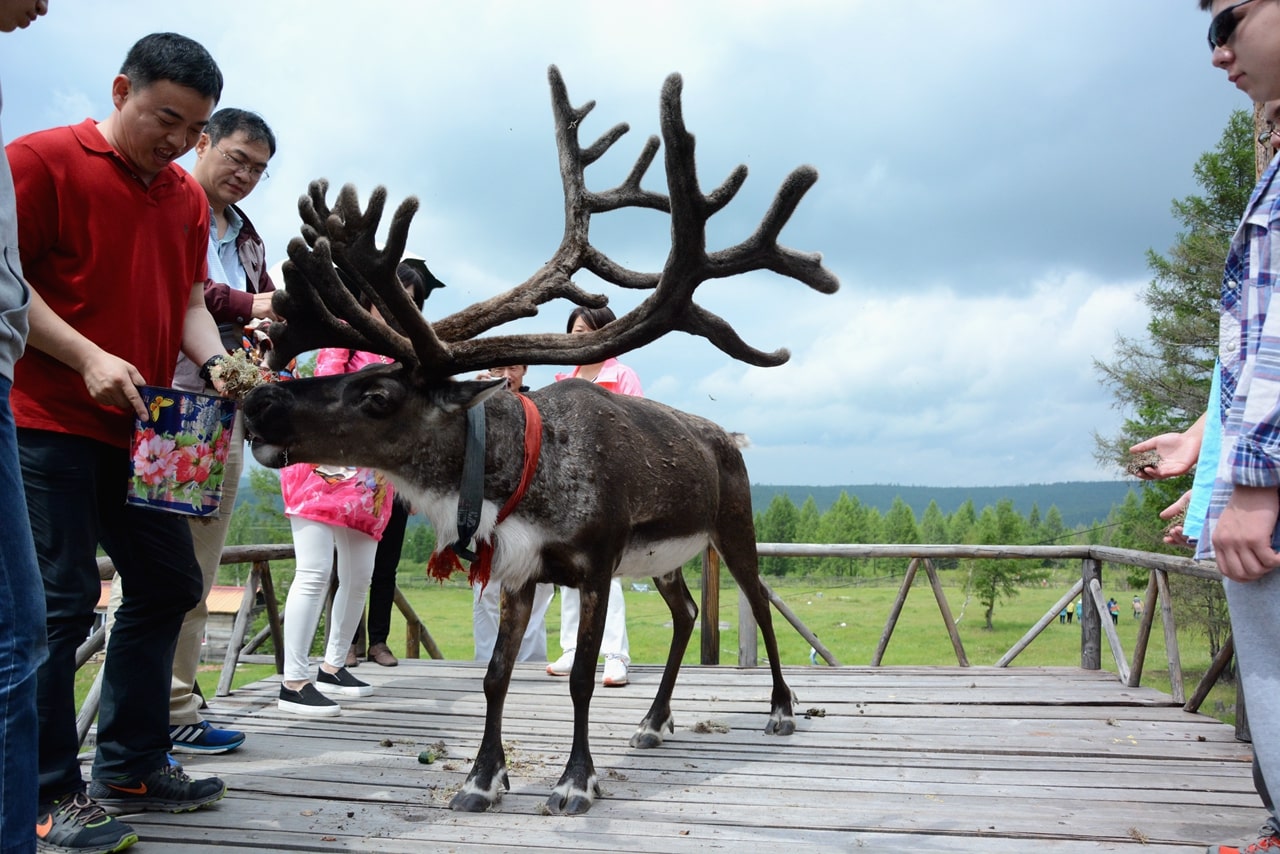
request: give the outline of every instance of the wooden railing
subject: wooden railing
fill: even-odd
[[[273,663],[278,674],[283,674],[283,641],[281,617],[270,564],[272,560],[294,560],[294,545],[278,544],[229,546],[223,551],[219,565],[246,564],[251,566],[238,612],[233,623],[216,692],[217,697],[229,694],[237,665],[243,660],[259,663]],[[394,592],[394,601],[406,621],[405,657],[418,659],[424,646],[431,658],[442,659],[443,654],[425,624],[397,585]],[[83,743],[99,709],[102,673],[100,669],[77,715],[78,736]],[[100,627],[77,649],[76,662],[77,670],[105,647],[106,627]],[[253,622],[255,607],[260,593],[267,613],[267,625],[252,637],[245,640]],[[106,581],[114,576],[114,567],[108,558],[100,557],[98,561],[99,577]],[[269,638],[273,640],[273,655],[255,657],[254,652]]]
[[[960,666],[970,666],[933,562],[944,559],[995,559],[1080,560],[1080,577],[1032,627],[994,666],[1007,667],[1057,616],[1064,607],[1087,589],[1088,594],[1082,597],[1080,666],[1084,669],[1101,670],[1103,636],[1107,641],[1121,681],[1133,688],[1139,686],[1157,606],[1161,614],[1172,697],[1189,711],[1196,711],[1229,663],[1234,648],[1230,636],[1190,698],[1186,698],[1168,578],[1169,573],[1221,581],[1214,564],[1177,556],[1098,546],[926,545],[833,545],[758,543],[759,557],[789,557],[898,558],[908,561],[907,570],[870,665],[879,667],[919,568],[924,568]],[[1101,571],[1104,563],[1143,568],[1150,573],[1133,659],[1127,660],[1111,620],[1102,618],[1107,612],[1101,589]],[[710,551],[703,556],[702,663],[719,664],[719,559]],[[754,618],[741,595],[739,599],[739,666],[754,666],[758,659]],[[768,595],[783,616],[829,665],[840,664],[771,589]],[[717,590],[714,596],[707,596],[708,588]]]
[[[1157,605],[1161,612],[1172,697],[1189,711],[1196,711],[1232,659],[1233,645],[1230,636],[1189,700],[1185,695],[1168,579],[1169,572],[1219,581],[1221,577],[1212,564],[1175,556],[1097,546],[914,545],[758,543],[759,557],[791,557],[896,558],[908,561],[907,568],[870,665],[879,667],[919,570],[924,569],[960,666],[970,665],[934,565],[935,560],[956,559],[1080,560],[1080,576],[1053,606],[994,666],[1007,667],[1052,621],[1066,605],[1087,590],[1082,598],[1080,667],[1101,670],[1103,636],[1107,641],[1121,681],[1132,687],[1139,686]],[[234,622],[216,692],[218,696],[229,694],[237,663],[244,660],[274,664],[278,674],[283,672],[283,646],[280,616],[270,561],[294,559],[293,544],[230,546],[223,551],[221,564],[251,564],[241,604]],[[1103,563],[1145,568],[1151,573],[1133,658],[1127,660],[1111,621],[1102,619],[1107,609],[1100,589]],[[702,557],[701,662],[712,665],[720,663],[720,561],[714,550],[707,550]],[[405,657],[417,659],[423,646],[432,658],[444,657],[425,624],[397,586],[394,600],[406,622]],[[744,597],[739,596],[738,619],[739,666],[758,665],[756,622]],[[775,608],[830,666],[841,664],[776,593],[765,587]],[[79,714],[78,725],[82,741],[98,709],[99,683],[95,682]],[[100,629],[79,648],[76,661],[79,668],[104,646]],[[260,592],[267,615],[267,625],[252,637],[247,638]],[[253,655],[268,638],[273,639],[274,656]],[[100,575],[109,579],[113,571],[108,559],[99,558]]]

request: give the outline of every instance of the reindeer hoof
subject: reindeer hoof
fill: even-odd
[[[771,719],[766,728],[765,733],[781,736],[788,736],[794,734],[795,730],[795,723],[794,719],[786,719],[779,721]]]
[[[492,778],[490,786],[486,788],[478,785],[474,776],[468,778],[462,787],[450,802],[450,809],[457,811],[474,812],[482,812],[494,805],[501,799],[504,790],[509,790],[509,783],[505,768],[501,768],[497,775]]]
[[[780,712],[776,712],[771,714],[765,729],[765,734],[769,734],[781,736],[787,736],[792,735],[795,731],[795,719],[793,714],[784,714]]]
[[[483,812],[493,805],[486,797],[479,793],[462,791],[455,795],[450,802],[450,809],[455,811],[476,812]]]
[[[659,747],[664,741],[664,732],[674,732],[674,725],[673,718],[668,716],[663,723],[655,727],[647,717],[630,739],[630,746],[639,749],[647,749]]]
[[[586,813],[594,803],[595,798],[601,794],[597,778],[593,772],[585,786],[581,787],[570,781],[564,779],[556,786],[547,802],[547,806],[550,812],[554,814],[577,815]]]

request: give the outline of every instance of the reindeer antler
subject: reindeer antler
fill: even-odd
[[[594,101],[574,109],[558,69],[551,65],[549,75],[565,205],[565,232],[559,248],[533,276],[511,290],[429,324],[416,310],[395,279],[395,267],[403,253],[416,199],[406,199],[393,216],[385,247],[378,251],[373,240],[387,198],[383,187],[376,188],[365,211],[359,207],[354,187],[343,187],[330,211],[325,201],[327,181],[313,182],[300,204],[304,237],[290,242],[285,274],[290,296],[277,298],[277,312],[309,329],[296,333],[273,326],[274,354],[284,360],[323,341],[342,343],[416,363],[427,377],[441,378],[500,364],[587,364],[640,347],[676,330],[703,337],[734,358],[757,366],[775,366],[790,358],[785,348],[767,353],[745,344],[727,321],[693,302],[694,290],[705,281],[766,268],[826,294],[838,290],[838,282],[817,253],[803,253],[779,245],[777,237],[818,175],[811,167],[799,167],[786,178],[755,233],[736,246],[707,254],[706,222],[735,198],[747,175],[746,166],[736,167],[719,187],[704,196],[697,180],[693,137],[687,130],[682,116],[680,75],[670,74],[661,90],[660,117],[668,195],[646,190],[640,186],[661,145],[657,137],[649,137],[629,175],[616,187],[600,193],[587,190],[584,172],[630,129],[626,124],[615,125],[584,150],[577,134]],[[653,290],[637,307],[601,330],[577,335],[554,333],[476,337],[513,320],[538,314],[538,306],[562,298],[591,308],[607,304],[607,298],[580,290],[570,278],[583,269],[618,287]],[[592,215],[630,207],[650,208],[671,215],[672,247],[660,274],[628,270],[589,243],[589,226]],[[386,326],[361,309],[333,265],[404,333]],[[295,299],[294,292],[314,290]]]

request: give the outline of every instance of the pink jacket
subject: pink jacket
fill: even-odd
[[[380,473],[370,469],[297,463],[281,469],[281,487],[285,515],[353,529],[380,540],[390,518],[394,489]],[[319,351],[315,376],[352,373],[370,365],[392,363],[391,359],[377,354],[340,348],[327,348]]]
[[[598,375],[594,381],[598,385],[614,393],[639,397],[643,397],[640,381],[635,371],[629,367],[621,363],[615,358],[608,358],[603,364]],[[558,373],[554,376],[556,381],[578,377],[580,365],[568,373]]]

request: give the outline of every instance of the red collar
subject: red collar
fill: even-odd
[[[540,457],[542,438],[542,419],[534,402],[523,393],[516,393],[521,403],[525,418],[524,439],[524,458],[520,480],[515,490],[498,512],[493,529],[488,538],[478,544],[476,560],[472,562],[468,574],[470,583],[479,582],[483,588],[488,582],[491,570],[493,551],[493,534],[496,529],[520,503],[533,479]],[[463,571],[462,566],[452,546],[446,546],[431,557],[428,566],[428,575],[442,582],[454,572]]]

